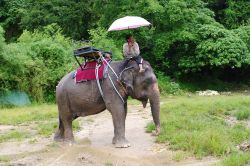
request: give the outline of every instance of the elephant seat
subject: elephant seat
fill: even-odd
[[[107,71],[107,63],[111,62],[107,60],[105,63],[105,61],[98,66],[98,70],[96,72],[96,67],[98,62],[94,61],[90,61],[86,62],[82,65],[81,66],[83,67],[79,67],[76,71],[74,75],[74,76],[76,83],[78,83],[92,80],[96,80],[96,78],[99,78],[99,80],[104,78],[105,74]],[[96,74],[98,74],[98,77],[96,77]]]

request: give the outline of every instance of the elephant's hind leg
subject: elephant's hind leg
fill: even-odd
[[[55,132],[54,140],[57,141],[63,141],[64,139],[64,129],[61,118],[59,116],[59,127],[56,133]]]
[[[72,116],[68,116],[68,117],[62,120],[64,127],[64,141],[67,142],[74,142],[74,139],[72,129],[72,120],[73,122]]]
[[[61,118],[63,119],[59,118],[59,127],[56,133],[55,132],[54,140],[56,141],[73,142],[74,142],[74,139],[72,129],[72,120],[73,122],[72,116],[67,116],[63,118]]]
[[[70,110],[69,104],[66,101],[65,103],[58,105],[59,115],[59,126],[58,130],[55,134],[54,139],[56,141],[60,141],[73,142],[74,140],[72,129],[72,126],[73,116]]]

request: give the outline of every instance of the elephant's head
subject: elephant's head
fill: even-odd
[[[146,61],[143,62],[143,67],[145,70],[144,72],[140,73],[138,64],[134,61],[130,61],[124,70],[121,72],[120,77],[121,82],[125,85],[128,95],[135,99],[137,99],[141,101],[145,108],[148,100],[150,101],[152,115],[156,128],[156,133],[159,134],[160,130],[160,121],[159,117],[160,105],[160,95],[159,91],[156,77],[150,64]]]

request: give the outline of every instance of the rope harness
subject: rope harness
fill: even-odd
[[[114,70],[107,61],[101,54],[100,57],[101,58],[98,58],[95,69],[95,74],[98,87],[98,88],[103,99],[104,101],[104,96],[103,91],[101,87],[99,78],[98,73],[100,67],[103,62],[105,62],[110,70],[113,72],[117,79],[117,81],[121,86],[123,90],[125,93],[126,95],[127,93],[127,92],[125,88],[121,82],[119,80],[121,76],[121,75],[120,73],[120,77],[118,77],[118,76]],[[125,102],[123,98],[117,89],[114,83],[109,74],[109,73],[107,74],[110,81],[113,87],[113,88],[118,95],[122,101],[124,104]],[[121,72],[122,73],[126,68]]]

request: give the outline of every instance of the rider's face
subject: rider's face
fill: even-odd
[[[134,38],[131,36],[128,40],[129,43],[134,43]]]

